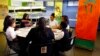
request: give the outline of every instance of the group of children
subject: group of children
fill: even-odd
[[[30,53],[31,55],[30,56],[33,54],[37,55],[39,55],[37,54],[39,53],[35,54],[36,52],[35,53],[33,49],[37,49],[32,47],[36,44],[39,44],[43,42],[43,43],[48,42],[52,42],[50,41],[54,38],[54,34],[52,29],[59,29],[63,31],[64,32],[64,36],[63,39],[65,39],[69,37],[68,31],[66,29],[69,23],[68,16],[63,15],[61,19],[62,19],[61,23],[59,25],[57,22],[55,18],[55,14],[53,12],[50,16],[50,19],[49,24],[50,28],[47,28],[46,25],[45,18],[43,17],[39,18],[39,20],[38,20],[35,28],[32,28],[28,34],[24,43],[26,45],[23,45],[27,47],[27,45],[31,40],[32,42],[32,43],[29,49],[30,49]],[[10,16],[6,16],[4,22],[4,29],[3,29],[6,34],[8,40],[12,43],[14,43],[18,41],[17,36],[15,30],[16,25],[16,21]],[[22,20],[21,21],[21,27],[31,26],[31,24],[27,24],[30,22],[29,15],[25,13],[23,16]],[[57,41],[58,43],[56,44],[54,45],[56,45],[55,48],[56,52],[54,53],[58,55],[56,56],[58,56],[59,48],[60,48],[59,45],[59,43],[58,45],[59,42],[60,41]],[[61,42],[60,44],[63,43],[62,41],[64,40],[61,40],[60,42]],[[50,56],[49,54],[48,56]]]

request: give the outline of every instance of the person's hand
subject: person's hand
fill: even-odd
[[[58,30],[56,29],[52,29],[53,32],[56,32]]]
[[[17,42],[19,40],[16,38],[12,40],[15,42]]]

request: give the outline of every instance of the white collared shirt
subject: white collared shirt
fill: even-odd
[[[51,21],[50,19],[49,25],[51,28],[57,26],[58,26],[58,22],[55,20]]]
[[[16,38],[16,34],[13,27],[9,26],[7,29],[6,33],[7,39],[10,41],[14,41],[12,40]]]
[[[70,28],[70,26],[68,24],[66,28],[68,31]]]

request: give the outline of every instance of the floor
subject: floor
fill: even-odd
[[[90,51],[88,50],[75,47],[74,47],[70,50],[66,52],[62,53],[65,55],[63,56],[100,56],[100,43],[99,45],[100,41],[100,30],[97,35],[97,39],[95,43],[95,47],[93,51]],[[4,35],[2,34],[4,33],[0,33],[0,56],[4,56],[6,48],[6,41],[4,40],[6,40]],[[17,56],[17,54],[13,55],[10,56]],[[12,50],[11,52],[13,52]]]

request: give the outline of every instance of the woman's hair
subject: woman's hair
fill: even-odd
[[[5,33],[9,25],[10,19],[11,21],[11,16],[7,15],[4,20],[4,26],[3,30]]]
[[[46,26],[46,21],[44,17],[43,17],[39,18],[39,19],[37,23],[37,27],[42,28],[40,29],[44,29]]]
[[[64,15],[62,16],[64,20],[67,24],[69,24],[68,16]]]
[[[43,17],[39,18],[39,19],[37,23],[37,26],[38,32],[41,37],[44,35],[46,38],[48,36],[46,28],[46,21],[44,17]],[[41,36],[41,34],[42,34],[42,35]]]
[[[29,15],[26,13],[24,14],[22,19],[27,19],[25,18]]]

